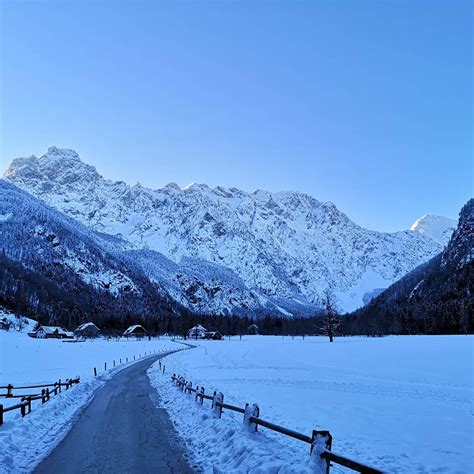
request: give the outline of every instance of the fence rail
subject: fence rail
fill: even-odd
[[[80,377],[75,378],[67,379],[63,382],[60,380],[56,382],[52,383],[18,386],[11,384],[0,386],[0,390],[6,390],[6,393],[0,393],[0,398],[13,399],[20,399],[21,403],[7,406],[0,404],[0,427],[4,422],[4,414],[11,411],[20,410],[22,417],[31,412],[31,401],[40,400],[44,403],[50,400],[51,395],[55,396],[62,391],[63,386],[67,390],[75,384],[80,383]],[[133,361],[139,360],[143,357],[148,357],[164,353],[165,349],[161,350],[146,351],[133,356]],[[112,360],[112,364],[109,364],[109,369],[115,368],[117,365],[129,363],[129,357],[125,357]],[[14,391],[32,390],[33,389],[41,389],[41,393],[23,393],[15,394]],[[93,371],[94,377],[98,375],[97,367],[93,367]],[[165,373],[165,366],[160,362],[160,367],[163,373]],[[169,354],[185,349],[177,349],[170,351],[166,351]],[[107,371],[107,361],[104,364],[104,371]],[[132,356],[130,356],[130,362],[132,362]]]
[[[205,389],[201,386],[197,386],[193,387],[192,383],[184,378],[173,373],[171,378],[177,385],[183,393],[195,394],[195,400],[203,405],[204,398],[212,401],[211,407],[216,417],[221,418],[224,409],[240,413],[244,415],[244,423],[253,431],[257,431],[259,425],[268,429],[301,441],[310,445],[310,455],[315,458],[317,472],[326,473],[330,472],[331,463],[337,464],[358,472],[365,474],[381,474],[383,471],[371,467],[341,455],[335,453],[331,450],[332,444],[332,437],[329,431],[313,430],[311,437],[260,418],[260,410],[257,404],[250,405],[246,404],[244,408],[228,404],[223,402],[224,396],[221,392],[215,391],[212,396],[205,394]]]
[[[21,402],[17,404],[5,407],[3,404],[0,404],[0,427],[4,422],[4,413],[5,413],[19,409],[22,417],[31,412],[32,406],[32,401],[41,399],[42,403],[45,403],[50,400],[51,395],[57,396],[65,386],[66,390],[74,385],[80,383],[80,377],[68,379],[64,382],[60,381],[50,384],[23,386],[15,386],[11,384],[5,386],[1,386],[0,389],[6,389],[8,392],[0,394],[0,397],[9,398],[21,398]],[[42,388],[41,393],[27,394],[14,394],[12,390],[28,390],[34,388]],[[50,387],[54,387],[54,389],[50,391]]]

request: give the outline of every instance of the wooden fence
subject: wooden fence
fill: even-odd
[[[200,386],[194,386],[190,381],[186,381],[184,377],[173,374],[171,378],[177,385],[183,393],[194,394],[195,400],[202,405],[206,399],[211,401],[211,409],[217,418],[221,418],[224,409],[243,414],[243,423],[252,431],[257,431],[259,425],[268,429],[290,437],[306,443],[310,445],[310,455],[314,459],[316,472],[325,473],[329,473],[332,463],[337,464],[358,472],[366,474],[380,474],[384,472],[368,466],[338,454],[332,451],[332,437],[329,431],[321,430],[313,430],[310,436],[303,434],[265,420],[260,417],[260,410],[257,404],[250,405],[247,403],[243,408],[224,403],[224,395],[220,392],[214,391],[212,395],[205,393],[204,387]]]
[[[43,403],[45,403],[50,400],[51,395],[57,396],[61,392],[63,386],[67,390],[74,385],[80,383],[80,378],[79,377],[72,379],[68,379],[64,382],[60,380],[51,384],[46,384],[23,386],[15,386],[11,384],[4,386],[0,386],[0,390],[7,390],[7,393],[0,393],[0,397],[7,398],[17,398],[21,399],[20,403],[6,407],[2,404],[0,404],[0,425],[3,425],[4,419],[4,413],[16,410],[20,410],[22,418],[23,417],[31,412],[32,406],[32,401],[39,400]],[[41,393],[24,393],[16,394],[12,391],[32,390],[30,389],[41,389]]]
[[[80,377],[67,379],[65,382],[60,381],[49,384],[41,384],[25,386],[15,386],[11,384],[4,386],[0,386],[0,390],[6,390],[6,393],[0,393],[0,398],[15,398],[20,399],[20,403],[14,405],[6,406],[0,403],[0,427],[4,422],[4,413],[19,410],[22,417],[31,412],[32,406],[32,401],[39,400],[44,403],[50,400],[51,395],[55,396],[61,392],[64,386],[66,390],[74,385],[80,383]],[[104,371],[107,371],[107,367],[111,369],[119,365],[139,360],[144,357],[149,357],[166,351],[155,350],[154,351],[146,351],[137,355],[115,359],[112,360],[112,364],[107,365],[107,361],[103,363]],[[41,389],[41,393],[22,393],[16,394],[12,391],[32,390],[30,389]],[[160,370],[165,374],[165,366],[160,362]],[[165,353],[169,354],[185,349],[176,349]],[[93,367],[94,376],[98,375],[97,367]]]

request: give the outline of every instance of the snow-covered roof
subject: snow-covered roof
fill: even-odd
[[[124,335],[128,335],[133,333],[136,329],[140,329],[144,332],[146,332],[145,328],[143,326],[139,325],[132,325],[134,326],[130,326],[123,334]]]
[[[198,325],[195,326],[188,331],[196,331],[194,330],[201,331],[207,331],[207,329],[203,327],[204,326],[198,324]]]
[[[56,331],[59,333],[68,334],[68,331],[65,329],[61,327],[55,326],[40,326],[39,330],[43,329],[46,334],[52,334],[56,332]]]
[[[93,322],[89,322],[81,325],[76,328],[76,331],[82,331],[88,328],[94,328],[100,331],[100,330]]]

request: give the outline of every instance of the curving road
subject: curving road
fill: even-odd
[[[151,387],[146,371],[161,355],[138,362],[119,372],[100,389],[67,435],[55,449],[36,469],[35,473],[187,473],[192,472],[182,455],[176,435],[165,411],[157,407],[157,395],[155,389]]]

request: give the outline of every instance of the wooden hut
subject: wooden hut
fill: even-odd
[[[259,328],[257,324],[251,324],[247,329],[248,334],[253,335],[258,335],[259,333]]]
[[[40,326],[33,334],[32,338],[33,337],[40,339],[47,339],[51,338],[60,339],[74,339],[74,334],[61,327],[55,326]]]
[[[139,325],[134,325],[127,328],[127,329],[123,334],[123,336],[128,337],[134,336],[138,338],[145,337],[147,334],[147,332],[143,326]]]
[[[74,332],[77,337],[90,338],[95,338],[100,336],[101,332],[99,328],[93,323],[91,322],[90,322],[80,325]]]

